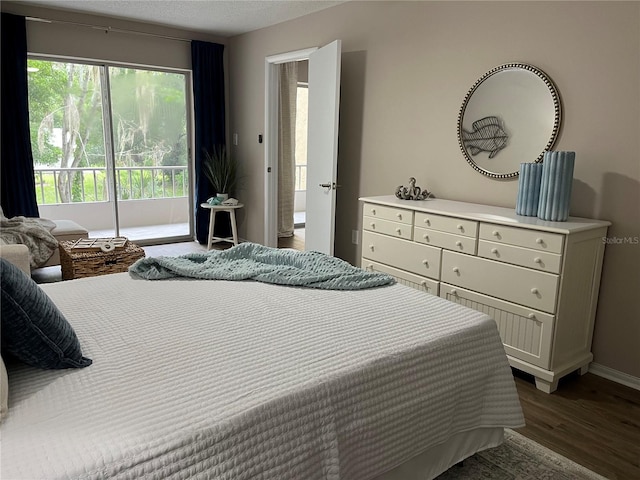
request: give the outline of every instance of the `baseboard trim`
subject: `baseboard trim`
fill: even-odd
[[[637,390],[640,390],[640,379],[631,375],[610,368],[596,363],[591,363],[589,366],[589,372],[607,379],[624,385]]]

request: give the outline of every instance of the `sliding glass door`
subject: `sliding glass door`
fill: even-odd
[[[28,67],[31,134],[38,204],[41,216],[45,218],[74,220],[88,229],[92,237],[123,235],[141,243],[152,243],[174,239],[189,239],[193,237],[189,148],[189,130],[187,110],[188,78],[185,73],[126,67],[65,62],[34,58],[29,60]]]

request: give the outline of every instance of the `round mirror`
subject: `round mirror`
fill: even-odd
[[[552,148],[558,136],[561,120],[561,103],[557,89],[549,77],[539,69],[530,65],[514,63],[499,66],[484,74],[471,88],[464,99],[458,118],[457,132],[459,145],[468,163],[475,169],[481,173],[494,178],[509,178],[518,176],[520,163],[542,161],[544,152]]]

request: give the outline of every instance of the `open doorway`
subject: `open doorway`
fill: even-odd
[[[295,169],[295,188],[294,211],[294,236],[297,240],[296,243],[301,245],[304,251],[304,237],[306,222],[307,162],[308,107],[308,60],[298,62],[298,68],[297,97],[296,108],[297,112],[296,119],[296,124]]]
[[[265,57],[265,161],[264,244],[273,247],[278,246],[278,232],[279,184],[279,137],[281,133],[279,117],[281,110],[279,106],[280,90],[282,83],[281,64],[308,60],[308,117],[307,142],[308,148],[306,174],[305,236],[304,249],[333,255],[334,243],[337,158],[340,76],[341,40],[336,40],[320,48],[312,48]],[[291,167],[291,180],[295,176]]]
[[[308,81],[307,77],[308,69],[308,61],[301,61],[299,64],[299,75],[297,85],[296,119],[295,148],[295,189],[294,212],[294,226],[296,230],[300,229],[304,229],[306,221],[306,201],[307,179],[307,145],[308,123]]]
[[[308,60],[297,60],[281,64],[279,68],[279,81],[280,87],[279,102],[278,143],[278,247],[305,250],[307,170],[308,99]]]

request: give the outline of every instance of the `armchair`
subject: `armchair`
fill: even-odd
[[[9,245],[0,245],[0,257],[1,257],[17,266],[28,275],[30,275],[30,255],[28,247],[22,244],[13,244]]]

